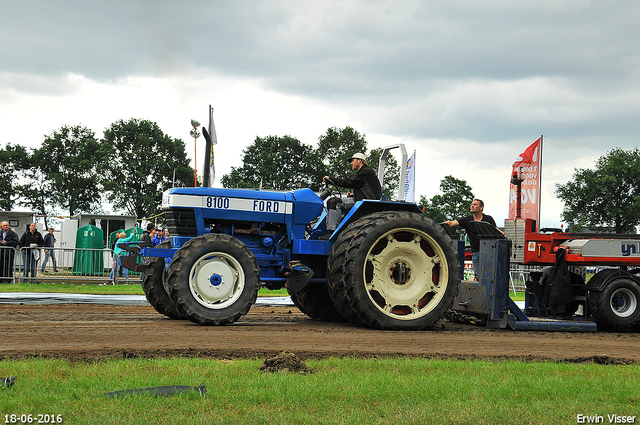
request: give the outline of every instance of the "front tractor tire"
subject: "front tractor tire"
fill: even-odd
[[[632,280],[627,278],[618,278],[607,285],[602,292],[589,292],[588,307],[594,320],[598,325],[608,329],[622,330],[629,329],[640,323],[640,288],[638,284]]]
[[[460,279],[460,265],[451,240],[436,222],[420,214],[401,211],[390,211],[371,214],[352,223],[337,239],[333,246],[328,260],[330,293],[339,311],[355,324],[379,329],[418,330],[429,328],[442,318],[452,305],[457,292]]]
[[[245,244],[233,237],[223,234],[206,234],[191,239],[177,251],[170,266],[167,282],[171,299],[179,312],[193,322],[204,325],[224,325],[233,323],[248,312],[252,304],[255,303],[260,285],[260,269],[254,255]]]
[[[166,280],[167,274],[165,264],[165,258],[159,257],[154,257],[150,259],[149,266],[142,276],[141,283],[146,298],[158,313],[177,320],[185,318],[176,308],[169,296],[166,285]],[[170,248],[169,240],[158,245],[158,248]]]

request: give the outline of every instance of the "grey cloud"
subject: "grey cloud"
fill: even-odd
[[[638,71],[640,67],[640,4],[634,0],[611,2],[535,1],[519,2],[496,0],[491,2],[447,1],[291,1],[124,1],[27,1],[4,4],[5,14],[11,17],[0,29],[0,50],[4,73],[33,75],[35,80],[74,73],[98,80],[115,80],[130,75],[183,75],[197,69],[235,78],[259,79],[267,88],[366,111],[373,132],[391,131],[395,134],[489,141],[508,140],[515,134],[548,131],[567,137],[602,135],[616,130],[625,141],[638,132]],[[55,85],[42,82],[29,87],[14,78],[8,82],[14,90],[53,90]]]
[[[6,13],[14,18],[2,29],[2,49],[9,59],[7,69],[22,72],[77,72],[92,78],[112,78],[130,74],[158,74],[178,72],[190,63],[242,76],[272,78],[279,89],[287,89],[286,82],[301,79],[321,81],[320,87],[333,87],[334,94],[351,93],[346,83],[354,76],[376,83],[390,79],[417,81],[436,78],[484,78],[517,79],[532,75],[558,76],[567,75],[620,76],[637,67],[640,6],[631,1],[610,4],[575,2],[509,2],[473,3],[461,1],[411,2],[326,2],[320,5],[294,1],[274,2],[191,2],[187,3],[140,1],[87,2],[80,6],[75,2],[25,2],[10,4]],[[306,90],[311,94],[319,94],[310,83]],[[20,43],[9,42],[17,36]]]

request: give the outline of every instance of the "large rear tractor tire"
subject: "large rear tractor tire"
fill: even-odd
[[[588,299],[588,307],[595,322],[600,326],[610,329],[618,329],[620,330],[632,328],[640,322],[640,288],[637,283],[630,279],[624,278],[619,278],[609,283],[602,292],[590,292]]]
[[[328,261],[330,281],[329,291],[339,311],[356,324],[360,324],[379,329],[418,330],[431,327],[442,318],[452,305],[457,292],[460,279],[460,265],[451,240],[436,222],[420,214],[401,211],[390,211],[371,214],[352,223],[337,239],[332,248]]]
[[[165,264],[165,258],[159,257],[153,257],[150,261],[148,269],[143,273],[141,283],[146,299],[154,308],[157,312],[172,319],[180,320],[185,318],[176,308],[169,296],[166,284],[166,280],[167,274]],[[166,241],[157,246],[159,248],[170,248],[170,242]]]
[[[170,266],[167,281],[171,299],[179,312],[193,322],[204,325],[222,325],[231,324],[247,313],[256,300],[260,284],[260,269],[254,255],[245,244],[235,238],[225,234],[206,234],[189,240],[177,251]]]
[[[300,290],[295,292],[288,289],[287,290],[295,306],[303,313],[315,320],[334,322],[346,322],[345,317],[336,309],[328,291],[327,285],[322,283],[310,282]]]

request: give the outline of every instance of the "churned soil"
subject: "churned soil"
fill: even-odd
[[[337,357],[360,357],[364,358],[394,356],[449,359],[504,359],[541,360],[614,364],[640,363],[640,334],[615,332],[580,333],[497,330],[451,322],[444,320],[431,330],[415,332],[399,331],[383,331],[361,328],[345,323],[315,322],[293,307],[252,307],[250,313],[231,326],[205,327],[183,320],[171,320],[159,314],[150,306],[116,306],[81,304],[27,305],[1,304],[0,309],[0,327],[1,331],[0,358],[21,359],[32,357],[63,358],[72,361],[87,361],[111,358],[205,357],[210,358],[270,358],[283,353],[295,353],[298,359]]]

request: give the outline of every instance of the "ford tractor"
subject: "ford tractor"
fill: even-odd
[[[196,187],[168,189],[163,195],[162,206],[171,237],[157,247],[128,247],[132,254],[123,262],[130,269],[142,271],[142,284],[147,300],[159,313],[174,319],[186,319],[202,325],[224,325],[233,323],[247,313],[256,300],[259,289],[263,287],[273,290],[286,288],[294,304],[312,319],[328,321],[348,321],[354,324],[379,329],[414,330],[429,328],[442,318],[452,305],[461,277],[461,264],[455,243],[440,225],[424,215],[416,204],[402,201],[367,200],[356,202],[333,232],[326,230],[327,212],[324,201],[329,197],[340,195],[329,187],[319,195],[306,188],[286,192]],[[378,173],[381,183],[388,148],[382,155]]]

